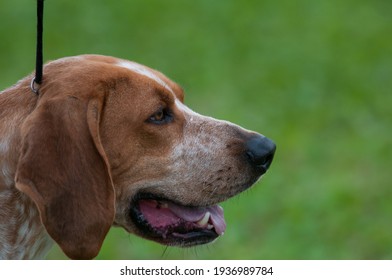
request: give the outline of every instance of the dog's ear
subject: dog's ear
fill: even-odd
[[[76,97],[68,95],[48,97],[44,95],[39,100],[36,108],[26,120],[22,128],[22,148],[16,172],[16,187],[30,197],[35,203],[38,208],[42,222],[50,236],[56,241],[68,257],[76,259],[87,259],[94,258],[98,253],[105,237],[112,224],[114,217],[114,191],[109,164],[100,140],[99,131],[99,126],[104,96],[86,97],[88,96]]]

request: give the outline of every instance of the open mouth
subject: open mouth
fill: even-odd
[[[145,237],[166,245],[176,246],[190,246],[208,243],[212,241],[224,233],[226,226],[223,213],[223,207],[216,205],[205,207],[192,207],[184,206],[169,200],[161,198],[148,196],[141,196],[134,201],[131,211],[131,218]]]

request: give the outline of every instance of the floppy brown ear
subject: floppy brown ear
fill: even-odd
[[[16,174],[16,187],[30,197],[38,207],[41,220],[50,236],[56,241],[68,257],[78,259],[87,259],[94,258],[98,253],[105,237],[114,219],[114,190],[108,162],[99,137],[99,124],[103,101],[103,97],[96,97],[90,100],[72,96],[60,96],[47,98],[43,96],[35,109],[25,122],[22,128],[23,143]]]

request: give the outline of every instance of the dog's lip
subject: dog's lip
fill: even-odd
[[[131,205],[130,216],[134,223],[139,229],[143,236],[163,244],[170,245],[190,246],[207,243],[212,241],[224,233],[226,226],[223,216],[223,208],[218,205],[206,206],[185,206],[165,197],[147,193],[137,194]]]

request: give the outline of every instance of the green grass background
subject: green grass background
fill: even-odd
[[[118,0],[114,1],[92,0],[46,0],[45,19],[45,60],[86,53],[106,54],[137,61],[162,71],[186,89],[186,104],[198,112],[234,122],[274,139],[278,147],[274,163],[262,181],[249,191],[223,204],[228,225],[226,234],[213,244],[190,249],[169,248],[129,235],[120,229],[112,229],[97,259],[392,259],[392,9],[392,1],[386,0],[253,0]],[[35,41],[35,1],[31,0],[0,1],[0,87],[5,89],[34,69]],[[56,245],[47,257],[53,259],[66,258]]]

